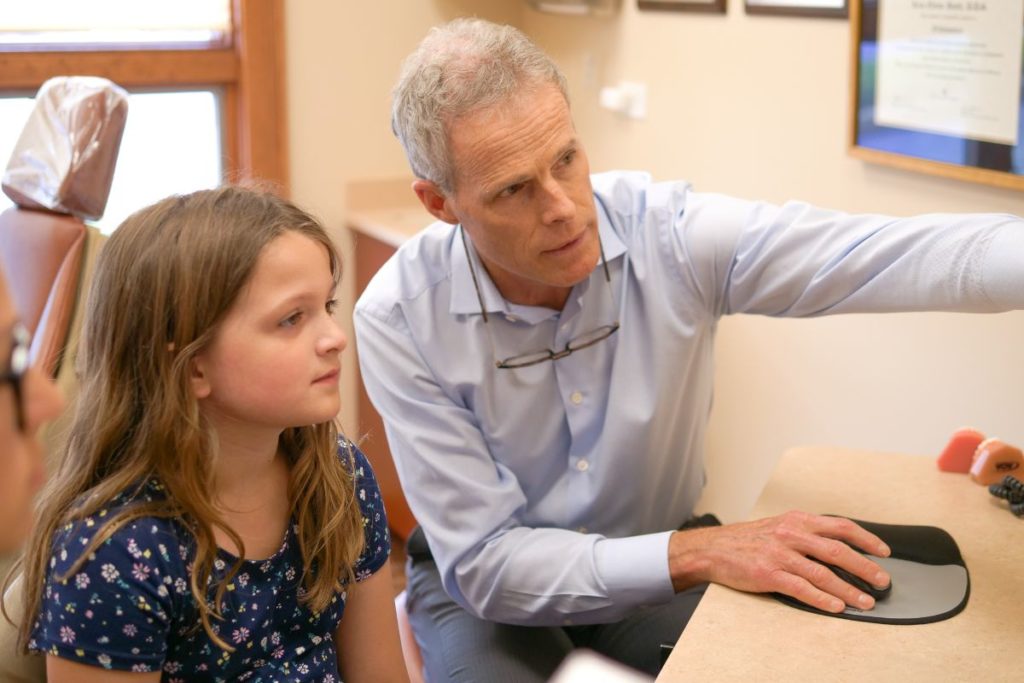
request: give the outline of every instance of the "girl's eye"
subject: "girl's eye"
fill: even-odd
[[[302,318],[303,314],[301,311],[296,311],[296,312],[282,320],[279,324],[282,327],[293,327],[297,325]]]
[[[337,299],[329,299],[325,305],[325,309],[328,314],[333,314],[337,307],[338,303]]]

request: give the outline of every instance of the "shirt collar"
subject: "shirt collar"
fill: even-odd
[[[480,315],[480,307],[460,233],[461,226],[455,225],[450,243],[452,268],[451,283],[450,313],[457,314]],[[467,244],[475,264],[475,268],[484,305],[488,313],[509,313],[513,306],[521,313],[525,308],[535,308],[539,311],[544,310],[539,307],[525,307],[511,304],[504,299],[480,262],[472,242],[467,235]],[[626,246],[613,229],[604,209],[600,202],[596,202],[598,225],[606,262],[610,263],[627,252]],[[599,260],[590,276],[596,273],[603,277]]]

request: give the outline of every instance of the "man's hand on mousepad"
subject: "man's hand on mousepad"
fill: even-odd
[[[794,607],[826,616],[879,623],[902,624],[922,624],[948,619],[963,610],[967,603],[970,590],[969,575],[957,544],[947,532],[936,527],[872,523],[854,519],[857,524],[881,538],[892,550],[889,558],[869,557],[891,576],[891,589],[886,597],[877,600],[874,608],[866,611],[848,606],[841,614],[822,611],[782,594],[772,594],[776,599]]]

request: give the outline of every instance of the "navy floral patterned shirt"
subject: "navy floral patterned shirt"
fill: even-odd
[[[154,480],[135,498],[122,497],[95,515],[65,527],[56,533],[40,613],[28,647],[40,652],[107,669],[145,672],[162,670],[163,682],[205,681],[340,681],[334,639],[345,605],[345,592],[337,593],[323,613],[315,613],[300,602],[303,565],[294,525],[290,525],[279,550],[267,560],[244,561],[222,600],[224,621],[213,620],[214,631],[236,649],[232,654],[220,648],[199,624],[198,612],[189,586],[194,549],[193,538],[178,521],[145,516],[121,528],[97,549],[76,573],[63,581],[57,580],[77,559],[103,521],[120,506],[163,497],[162,487]],[[362,512],[366,546],[354,569],[357,582],[371,575],[388,561],[390,542],[383,503],[376,479],[364,455],[353,446],[356,491]],[[220,549],[214,573],[226,572],[237,558]],[[347,446],[339,449],[346,463]]]

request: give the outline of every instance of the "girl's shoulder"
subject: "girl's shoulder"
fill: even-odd
[[[55,532],[38,617],[28,644],[30,649],[95,666],[136,671],[157,671],[166,653],[166,637],[173,623],[187,613],[190,603],[188,563],[192,553],[191,537],[177,520],[148,512],[160,510],[164,491],[156,482],[146,482],[102,505],[91,514],[75,516]]]
[[[365,455],[354,442],[343,436],[339,435],[337,438],[337,452],[339,460],[348,471],[358,474],[356,468],[364,468],[372,473],[367,457]]]
[[[91,514],[74,516],[55,531],[52,544],[52,556],[49,567],[51,575],[60,576],[72,569],[86,565],[102,568],[108,576],[112,571],[107,565],[111,565],[120,570],[140,563],[162,567],[165,573],[174,568],[184,569],[192,547],[191,536],[178,518],[158,513],[165,498],[163,487],[154,479],[118,495],[106,505],[102,505]]]
[[[339,435],[338,440],[338,457],[343,466],[352,477],[357,487],[362,486],[373,488],[379,492],[379,486],[371,464],[366,456],[355,443]]]
[[[344,438],[339,438],[339,457],[352,474],[355,493],[360,508],[365,542],[363,551],[354,568],[355,578],[360,581],[373,574],[385,564],[390,554],[390,534],[382,495],[371,465],[366,457],[356,445]]]

